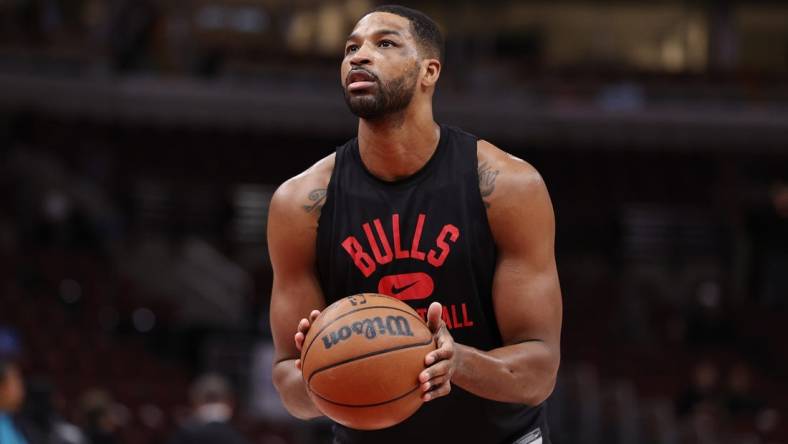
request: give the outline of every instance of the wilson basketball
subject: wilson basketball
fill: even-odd
[[[367,430],[389,427],[403,421],[417,411],[422,403],[418,376],[425,367],[424,360],[427,353],[435,349],[433,337],[428,327],[419,315],[405,303],[385,295],[366,293],[347,297],[336,302],[325,309],[310,327],[302,348],[301,360],[303,377],[307,385],[310,396],[320,410],[334,421],[354,429]]]

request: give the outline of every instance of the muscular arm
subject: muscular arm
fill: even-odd
[[[485,142],[480,142],[480,184],[493,234],[498,248],[498,257],[493,286],[493,298],[495,313],[505,346],[487,352],[459,344],[453,346],[454,366],[450,382],[478,396],[499,401],[536,405],[544,401],[554,388],[560,357],[560,333],[562,318],[562,304],[554,254],[554,215],[546,187],[538,173],[528,164],[512,157]]]
[[[295,417],[307,419],[323,415],[309,399],[300,369],[295,366],[300,354],[294,336],[301,319],[307,318],[312,310],[324,308],[325,302],[315,272],[315,246],[317,227],[317,220],[324,195],[325,185],[314,180],[314,176],[302,175],[288,181],[279,188],[272,199],[269,212],[268,233],[269,250],[274,274],[270,311],[270,320],[275,350],[273,369],[273,382],[287,410]]]

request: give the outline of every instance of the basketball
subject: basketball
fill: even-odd
[[[432,333],[419,315],[405,303],[391,297],[379,294],[365,293],[344,298],[327,307],[312,324],[305,338],[301,353],[302,373],[312,400],[325,415],[341,424],[354,429],[367,430],[386,428],[401,422],[417,411],[423,402],[418,376],[425,367],[424,362],[426,354],[435,349]]]

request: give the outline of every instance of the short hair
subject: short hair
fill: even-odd
[[[409,21],[413,35],[421,47],[426,50],[433,56],[443,62],[444,48],[444,38],[436,22],[428,16],[422,12],[414,9],[399,5],[384,5],[371,10],[368,14],[379,12],[391,13],[405,18]]]

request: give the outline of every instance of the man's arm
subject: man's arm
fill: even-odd
[[[317,229],[317,220],[324,195],[325,184],[316,184],[312,177],[301,175],[283,184],[273,196],[269,210],[268,233],[268,243],[274,276],[270,309],[270,320],[275,350],[273,369],[273,381],[287,410],[295,417],[307,419],[323,415],[314,405],[307,393],[300,369],[296,366],[300,353],[299,347],[303,340],[303,335],[310,323],[303,318],[314,320],[313,310],[324,308],[325,302],[315,271],[315,248]]]
[[[536,405],[544,401],[553,390],[560,361],[560,334],[562,318],[562,305],[554,253],[554,214],[545,184],[535,168],[481,141],[479,150],[480,164],[487,170],[480,179],[490,224],[498,249],[498,257],[492,290],[495,313],[504,346],[487,352],[453,342],[444,326],[438,336],[439,348],[426,357],[426,365],[436,363],[421,375],[424,391],[427,400],[444,395],[450,388],[447,380],[478,396],[499,401]],[[440,310],[431,308],[427,315],[431,324],[440,324]]]

